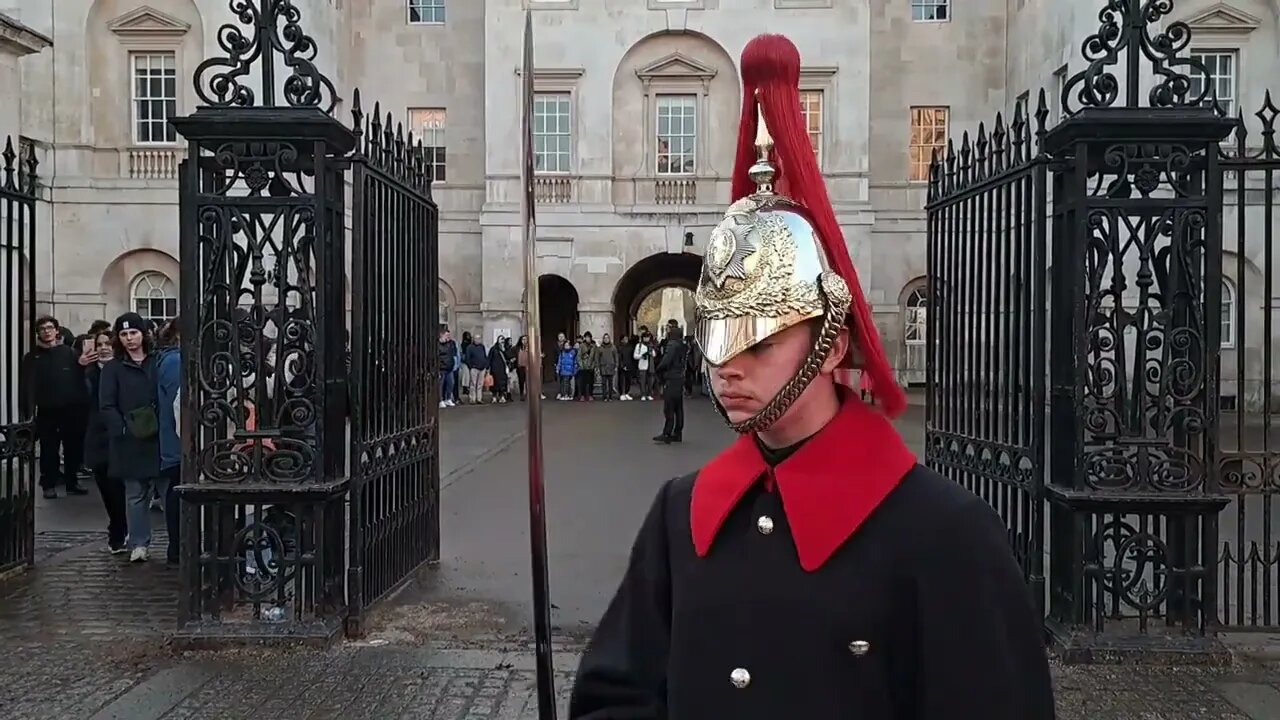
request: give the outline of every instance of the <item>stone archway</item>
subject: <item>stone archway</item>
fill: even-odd
[[[629,269],[619,281],[615,289],[613,301],[614,338],[632,333],[641,304],[655,291],[671,287],[681,288],[691,291],[695,290],[702,270],[702,257],[691,253],[661,253],[644,258]]]
[[[558,351],[556,343],[558,333],[564,332],[570,339],[578,330],[578,315],[579,295],[575,286],[567,279],[559,275],[547,274],[539,277],[538,284],[540,315],[539,335],[544,356],[543,369],[543,380],[554,380],[554,366]]]

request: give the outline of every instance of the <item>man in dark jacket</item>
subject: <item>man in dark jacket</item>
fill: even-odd
[[[438,364],[440,376],[440,392],[439,407],[443,408],[454,406],[454,384],[458,368],[454,366],[459,355],[456,343],[453,339],[449,328],[443,327],[439,334],[438,357]]]
[[[747,101],[739,148],[758,144],[757,154],[739,153],[733,181],[735,201],[711,235],[697,292],[697,339],[710,372],[714,405],[740,438],[696,473],[670,481],[660,490],[639,532],[626,573],[581,662],[570,702],[570,720],[1053,720],[1055,711],[1042,625],[1000,519],[990,505],[918,463],[889,420],[905,408],[824,186],[800,112],[798,51],[786,38],[770,34],[748,42],[740,65]],[[844,383],[854,362],[871,377],[881,405],[867,408]],[[773,161],[786,167],[790,200],[775,193]],[[775,145],[767,129],[787,129]]]
[[[657,364],[656,375],[662,384],[664,422],[663,431],[652,439],[656,442],[666,444],[682,442],[682,436],[684,423],[683,390],[687,348],[683,342],[681,332],[678,326],[668,325],[667,331],[666,346]]]
[[[42,316],[36,322],[36,345],[24,358],[20,390],[20,404],[24,418],[34,412],[35,431],[39,445],[40,483],[45,498],[57,498],[56,486],[61,479],[69,495],[85,495],[87,491],[79,486],[77,474],[82,465],[84,435],[88,409],[84,372],[77,351],[63,340],[62,328],[54,317]]]

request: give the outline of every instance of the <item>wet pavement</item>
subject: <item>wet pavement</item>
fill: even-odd
[[[394,718],[530,720],[536,717],[532,652],[527,644],[528,538],[524,405],[456,408],[442,412],[442,560],[438,567],[423,572],[372,616],[369,634],[359,642],[342,642],[328,650],[241,649],[216,652],[180,652],[166,642],[176,618],[174,574],[158,562],[135,567],[104,552],[100,505],[96,495],[39,502],[38,568],[0,587],[0,677],[0,717],[31,720],[217,718]],[[545,441],[551,585],[556,606],[558,690],[563,703],[582,644],[622,572],[633,534],[658,487],[669,478],[696,468],[731,439],[705,402],[690,402],[684,445],[658,446],[649,441],[660,423],[660,403],[547,403]],[[1242,662],[1229,668],[1054,667],[1062,720],[1155,720],[1168,719],[1280,720],[1280,669],[1273,664]],[[913,446],[920,448],[920,412],[915,407],[900,426]]]

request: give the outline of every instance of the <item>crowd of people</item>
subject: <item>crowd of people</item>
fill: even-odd
[[[19,402],[25,417],[33,415],[39,455],[39,482],[45,499],[57,500],[59,484],[69,496],[89,494],[80,482],[91,477],[97,486],[107,514],[108,552],[129,555],[130,562],[148,561],[152,534],[150,510],[163,509],[168,531],[167,561],[177,564],[177,501],[172,489],[179,482],[181,450],[177,420],[181,379],[178,320],[169,320],[161,329],[135,312],[120,314],[114,323],[95,321],[86,333],[76,336],[49,315],[36,320],[36,345],[22,360]]]
[[[597,342],[591,332],[583,332],[570,339],[565,332],[559,332],[554,347],[544,349],[543,357],[553,357],[554,377],[544,378],[557,384],[556,401],[648,401],[666,395],[667,389],[678,390],[681,397],[704,393],[702,365],[691,337],[682,335],[677,321],[668,321],[663,337],[659,339],[644,325],[637,334],[623,336],[616,344],[607,332]],[[462,404],[503,403],[526,399],[529,361],[528,337],[522,336],[512,344],[510,337],[500,337],[487,351],[480,339],[465,331],[457,342],[448,328],[442,328],[439,337],[439,365],[441,369],[440,408]],[[678,361],[673,363],[670,354],[677,345],[680,349]]]

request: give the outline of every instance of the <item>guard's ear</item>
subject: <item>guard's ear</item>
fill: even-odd
[[[844,362],[852,347],[851,336],[847,325],[840,328],[833,341],[831,351],[823,362],[820,373],[825,374],[830,374],[840,367],[845,366]]]

